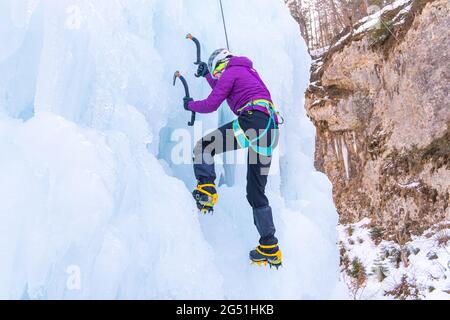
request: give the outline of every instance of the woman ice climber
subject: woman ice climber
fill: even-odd
[[[213,157],[218,154],[243,148],[249,148],[247,167],[247,199],[253,210],[254,222],[260,235],[260,245],[250,252],[250,260],[256,263],[279,267],[282,261],[282,256],[275,233],[272,211],[265,193],[273,148],[277,145],[279,117],[272,102],[270,93],[254,68],[251,60],[245,57],[237,57],[225,49],[218,49],[211,56],[207,64],[203,62],[198,67],[197,76],[204,76],[213,90],[207,99],[200,101],[194,101],[190,98],[185,98],[185,108],[199,113],[211,113],[217,110],[225,99],[231,109],[238,117],[235,121],[228,123],[202,138],[196,145],[194,151],[194,172],[198,182],[197,187],[193,194],[199,209],[204,213],[212,211],[218,199],[215,183],[216,178]]]

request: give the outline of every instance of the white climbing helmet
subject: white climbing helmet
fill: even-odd
[[[229,50],[222,48],[214,51],[211,55],[208,61],[208,68],[211,75],[219,63],[228,58],[232,57],[233,55]]]

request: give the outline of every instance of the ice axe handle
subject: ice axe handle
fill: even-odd
[[[194,63],[195,65],[199,65],[202,61],[201,60],[201,48],[200,43],[198,39],[192,36],[193,35],[189,33],[186,37],[186,39],[192,40],[195,43],[197,52],[197,59]],[[197,73],[194,75],[198,78],[201,76]]]
[[[189,33],[188,35],[187,33],[186,39],[192,40],[195,43],[197,51],[197,58],[196,62],[193,63],[197,65],[198,65],[202,62],[201,59],[201,48],[199,40],[193,36]]]
[[[177,78],[179,78],[183,85],[185,92],[185,98],[190,98],[190,94],[189,89],[187,82],[183,76],[181,75],[179,71],[176,71],[174,74],[173,80],[173,84],[175,87]],[[194,126],[195,122],[196,114],[194,111],[190,111],[192,112],[191,116],[191,120],[188,124],[188,126]]]
[[[196,118],[196,113],[193,111],[192,110],[191,116],[191,120],[192,121],[188,122],[188,126],[194,126]]]
[[[174,75],[173,82],[173,84],[175,87],[177,78],[182,82],[185,92],[185,97],[189,98],[190,96],[189,88],[186,80],[181,74],[179,71],[176,71]]]

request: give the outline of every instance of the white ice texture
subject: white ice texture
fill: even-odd
[[[188,78],[193,96],[198,99],[206,97],[210,90],[205,81],[194,77],[195,46],[184,37],[189,31],[202,41],[203,61],[212,50],[225,45],[219,2],[200,0],[0,0],[0,299],[228,299],[333,298],[340,294],[336,227],[337,215],[332,200],[330,182],[313,168],[314,129],[303,111],[303,94],[308,82],[310,60],[296,24],[282,0],[223,0],[232,52],[250,57],[271,91],[286,120],[267,192],[274,210],[274,217],[284,255],[284,267],[278,271],[249,265],[248,252],[257,245],[258,236],[253,223],[252,212],[245,198],[245,165],[234,165],[227,160],[216,168],[221,175],[220,200],[213,216],[199,216],[190,193],[195,183],[191,164],[175,161],[179,139],[189,137],[187,156],[189,162],[193,143],[204,133],[233,118],[225,104],[217,114],[199,115],[195,129],[186,127],[191,115],[182,108],[181,99],[184,95],[181,85],[171,86],[174,70],[179,70]]]

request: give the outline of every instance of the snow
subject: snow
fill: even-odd
[[[172,86],[173,71],[179,70],[187,77],[194,98],[206,97],[209,89],[205,82],[193,78],[195,47],[183,37],[190,31],[202,41],[203,57],[224,44],[220,11],[217,2],[194,1],[134,0],[127,1],[85,0],[5,0],[0,2],[0,92],[0,273],[0,298],[45,299],[221,299],[337,298],[342,296],[343,288],[339,281],[339,259],[336,228],[337,216],[331,197],[331,184],[324,175],[314,170],[313,159],[315,130],[305,114],[303,93],[308,83],[310,59],[295,22],[282,1],[258,0],[224,2],[232,51],[251,57],[286,119],[268,188],[281,246],[284,252],[285,266],[278,271],[250,266],[247,252],[254,247],[258,238],[245,197],[245,164],[218,166],[217,171],[223,173],[219,204],[213,216],[199,216],[190,194],[195,183],[190,162],[193,143],[205,133],[232,118],[224,105],[220,115],[199,115],[196,128],[186,128],[190,115],[181,108],[182,88]]]
[[[357,22],[354,26],[355,29],[352,30],[341,37],[335,43],[330,46],[322,48],[312,52],[312,57],[321,57],[327,52],[334,48],[338,47],[350,37],[358,35],[366,32],[374,28],[379,26],[381,22],[380,19],[386,12],[391,11],[403,6],[403,7],[398,13],[392,20],[395,23],[392,25],[397,25],[401,24],[405,21],[404,16],[409,13],[412,7],[412,0],[398,0],[384,7],[374,13],[363,18]],[[376,6],[372,6],[371,8],[376,8]],[[317,64],[314,61],[313,64]]]
[[[380,10],[360,20],[361,23],[367,22],[367,21],[375,19],[379,19],[383,14],[387,12],[395,9],[405,5],[413,1],[411,0],[397,0],[392,3],[386,6],[385,6]]]
[[[310,51],[310,53],[312,57],[316,57],[320,56],[329,50],[330,46],[327,46],[313,50]]]
[[[394,10],[411,2],[413,0],[398,0],[393,3],[384,7],[380,10],[375,13],[364,18],[359,23],[363,23],[353,34],[359,34],[365,32],[370,29],[374,28],[376,26],[381,22],[381,18],[386,12]],[[399,17],[404,15],[408,13],[413,5],[410,4],[401,10],[397,15],[392,21],[396,21]]]
[[[354,31],[354,35],[356,35],[367,31],[368,30],[373,28],[378,25],[383,14],[387,12],[395,9],[405,5],[411,2],[411,0],[398,0],[393,3],[384,7],[380,10],[375,13],[364,18],[358,22],[363,24]],[[396,21],[398,17],[407,13],[408,13],[411,8],[411,4],[405,8],[401,10],[397,16],[392,21]]]
[[[351,33],[349,33],[339,39],[332,47],[336,47],[342,44],[345,40],[351,36]]]
[[[395,21],[402,16],[404,16],[404,15],[409,13],[411,11],[412,7],[412,3],[411,3],[402,9],[402,11],[401,9],[393,20]]]
[[[450,240],[446,242],[442,239],[450,239],[450,226],[447,220],[435,226],[420,236],[416,236],[402,245],[389,241],[384,240],[377,244],[372,239],[371,234],[370,219],[366,218],[355,224],[343,225],[338,226],[340,246],[345,249],[345,255],[352,261],[357,258],[364,266],[366,280],[359,287],[355,287],[353,279],[347,274],[346,270],[342,269],[342,277],[347,284],[354,299],[391,299],[395,298],[385,293],[397,288],[402,278],[405,274],[409,284],[417,288],[417,297],[411,296],[401,297],[408,299],[435,299],[450,300]],[[394,252],[403,251],[407,253],[407,265],[402,260],[397,263]],[[378,279],[375,268],[380,265],[384,267],[385,279]]]
[[[419,187],[422,184],[419,182],[410,182],[412,183],[404,184],[398,183],[398,187],[399,186],[402,188],[411,189]]]

